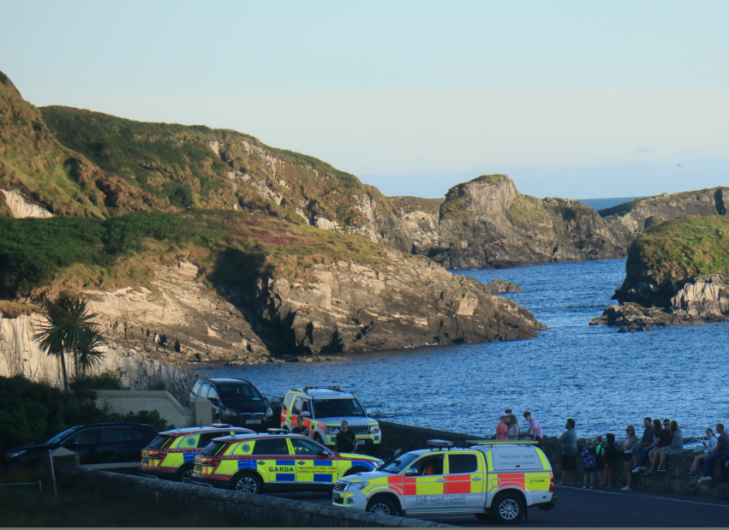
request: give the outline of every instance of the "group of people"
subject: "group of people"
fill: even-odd
[[[639,441],[634,427],[630,424],[626,429],[626,435],[622,443],[623,463],[627,482],[621,489],[628,491],[632,489],[633,475],[645,471],[646,476],[667,471],[668,456],[683,453],[683,437],[677,421],[668,419],[662,421],[645,417],[643,435]],[[598,487],[610,487],[615,481],[614,472],[618,457],[618,450],[614,434],[607,433],[605,442],[601,436],[586,440],[586,447],[581,453],[584,470],[583,488],[593,488],[597,478]],[[711,429],[706,429],[707,438],[702,440],[704,447],[704,452],[696,457],[690,469],[685,472],[691,476],[695,476],[699,465],[704,462],[703,475],[697,480],[701,482],[711,480],[711,466],[715,460],[729,457],[729,434],[724,429],[723,424],[716,424],[717,437]],[[559,484],[572,484],[577,465],[578,450],[574,419],[569,418],[565,426],[566,430],[560,438],[562,457],[562,479]]]
[[[528,429],[526,433],[522,433],[516,417],[510,409],[505,409],[500,416],[500,421],[497,425],[495,439],[503,441],[525,439],[536,441],[540,443],[543,437],[543,433],[541,425],[536,419],[532,418],[530,411],[524,411],[523,416],[528,423]]]

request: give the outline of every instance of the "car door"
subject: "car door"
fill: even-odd
[[[327,487],[333,485],[337,479],[337,464],[335,456],[329,451],[320,445],[310,440],[297,438],[289,438],[293,452],[296,459],[296,484],[318,485]]]
[[[445,503],[444,453],[439,453],[424,455],[405,470],[403,484],[403,506],[409,513],[424,512],[443,510]]]
[[[79,456],[81,465],[93,464],[100,463],[100,455],[98,451],[101,436],[99,428],[89,428],[78,431],[68,438],[62,443],[63,447],[77,453]]]
[[[279,487],[291,487],[295,485],[296,479],[295,460],[292,455],[287,439],[283,436],[279,436],[255,441],[255,445],[251,454],[256,458],[256,469],[263,480],[267,485]]]
[[[98,458],[99,462],[121,462],[141,460],[141,450],[138,443],[134,438],[131,426],[108,426],[101,428],[101,439],[98,451]]]
[[[483,457],[479,461],[479,454],[475,452],[460,452],[447,454],[447,473],[445,477],[447,504],[449,508],[472,508],[483,511],[485,502],[485,493],[486,482],[483,477],[482,469],[480,467]]]

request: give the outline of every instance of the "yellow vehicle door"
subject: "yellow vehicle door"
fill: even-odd
[[[265,483],[278,484],[294,484],[296,480],[296,466],[295,461],[291,453],[287,438],[281,436],[257,440],[251,454],[256,460],[256,468]]]
[[[318,444],[310,440],[297,438],[289,438],[296,460],[296,480],[297,484],[308,484],[333,485],[337,479],[337,462],[333,454],[325,450]]]
[[[436,511],[442,511],[446,504],[444,468],[445,460],[443,452],[424,455],[405,470],[403,485],[404,492],[403,499],[403,506],[408,513]]]
[[[446,503],[448,508],[473,508],[478,511],[484,509],[486,484],[485,464],[483,454],[474,451],[460,452],[447,454],[446,487]]]

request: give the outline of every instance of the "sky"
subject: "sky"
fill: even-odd
[[[656,195],[729,184],[729,2],[723,1],[467,1],[295,1],[139,2],[0,0],[0,68],[32,104],[81,107],[136,120],[197,124],[234,129],[255,136],[266,144],[312,155],[379,187],[384,194],[442,197],[450,187],[483,174],[507,172],[521,192],[540,197],[596,198]]]

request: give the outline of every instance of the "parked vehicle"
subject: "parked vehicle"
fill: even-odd
[[[373,470],[383,463],[380,459],[364,455],[343,455],[333,452],[321,444],[301,435],[282,433],[236,435],[214,439],[195,459],[193,482],[255,494],[265,491],[330,490],[339,478],[356,473]]]
[[[354,432],[358,442],[362,442],[367,446],[381,443],[381,435],[378,422],[368,416],[366,411],[353,394],[341,390],[340,386],[306,386],[301,389],[292,389],[286,395],[282,404],[281,419],[281,427],[290,430],[297,425],[297,417],[301,415],[304,419],[304,426],[309,428],[314,440],[328,446],[333,446],[342,421],[346,420],[350,430]]]
[[[451,514],[474,514],[481,518],[491,515],[501,524],[517,523],[523,518],[527,508],[534,506],[547,510],[554,508],[556,497],[554,493],[554,479],[550,463],[542,451],[531,442],[480,442],[468,449],[455,449],[450,441],[432,440],[427,443],[432,448],[410,452],[399,456],[374,471],[343,478],[338,481],[333,492],[333,505],[389,515],[446,513]]]
[[[144,474],[150,474],[159,478],[163,478],[185,482],[191,482],[195,457],[214,439],[225,435],[250,434],[255,432],[249,429],[223,424],[215,424],[210,426],[175,429],[162,432],[141,452],[142,459],[139,471]]]
[[[8,466],[37,464],[42,456],[46,455],[48,451],[63,447],[78,454],[82,465],[91,464],[141,461],[141,452],[157,435],[156,429],[151,425],[129,422],[112,422],[104,423],[74,426],[60,433],[43,444],[29,445],[12,449],[6,452],[5,459]]]
[[[225,423],[250,428],[257,431],[265,430],[273,420],[273,411],[267,401],[253,384],[246,380],[230,378],[202,378],[197,381],[190,395],[191,401],[200,396],[205,397],[210,400],[214,408],[213,419],[215,423]]]

